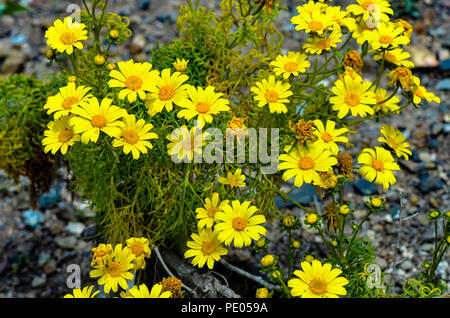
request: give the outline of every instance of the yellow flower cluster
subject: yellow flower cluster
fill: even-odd
[[[354,50],[347,53],[342,62],[343,71],[333,85],[329,99],[329,104],[339,123],[350,117],[372,118],[378,114],[400,112],[399,99],[395,94],[399,88],[407,90],[412,102],[417,105],[423,100],[440,102],[439,98],[421,86],[419,78],[413,76],[410,69],[415,65],[407,59],[412,56],[403,50],[404,45],[409,45],[412,27],[405,20],[389,21],[393,12],[388,1],[382,0],[366,1],[358,0],[343,10],[338,6],[331,6],[325,3],[310,0],[297,7],[298,14],[291,19],[297,31],[305,31],[308,37],[301,53],[291,52],[286,56],[279,56],[272,63],[276,76],[283,75],[283,79],[289,79],[290,83],[284,83],[272,75],[258,83],[250,90],[258,95],[255,98],[260,108],[268,103],[271,113],[287,113],[296,109],[290,109],[288,97],[292,95],[290,75],[297,76],[312,64],[308,60],[308,55],[326,55],[339,43],[344,28],[363,48],[361,53]],[[305,140],[286,147],[285,154],[280,155],[279,170],[284,170],[283,180],[294,178],[294,183],[298,188],[304,183],[310,183],[323,188],[331,188],[337,183],[333,167],[338,164],[337,158],[341,155],[337,143],[348,144],[348,138],[342,135],[350,131],[345,127],[336,129],[336,121],[329,119],[325,121],[317,119],[313,121],[315,126],[315,139],[308,136],[296,136],[298,140]],[[385,190],[396,181],[393,170],[400,170],[390,152],[384,148],[375,147],[375,149],[365,148],[358,157],[359,171],[367,180],[382,185]],[[395,89],[394,93],[379,87],[380,78],[373,82],[363,79],[362,69],[364,57],[372,53],[372,59],[381,65],[380,77],[386,69],[391,69],[389,75],[390,83]],[[406,160],[411,153],[408,144],[402,134],[393,127],[383,126],[379,140],[394,151],[398,158],[403,156]]]
[[[90,273],[90,277],[95,278],[99,278],[97,283],[104,286],[103,290],[107,295],[111,292],[120,292],[121,298],[168,298],[172,296],[172,292],[164,289],[164,281],[160,283],[153,285],[150,292],[146,284],[136,285],[129,288],[129,282],[133,280],[137,271],[144,269],[146,265],[145,259],[150,257],[151,253],[148,238],[139,237],[133,237],[126,240],[126,245],[120,244],[115,245],[102,243],[91,249],[92,255],[91,266],[93,269]],[[93,292],[94,286],[87,286],[82,289],[74,289],[72,293],[64,296],[66,298],[94,298],[100,291]],[[182,292],[177,290],[177,294]]]
[[[187,242],[188,250],[184,253],[185,258],[192,258],[192,265],[202,268],[206,263],[209,269],[213,269],[215,262],[220,260],[221,256],[226,255],[229,251],[225,248],[233,243],[234,247],[241,248],[245,246],[251,246],[252,240],[258,241],[262,235],[266,235],[266,230],[261,224],[266,222],[265,216],[257,213],[258,208],[252,205],[250,201],[245,201],[241,203],[239,200],[233,200],[230,205],[229,200],[219,201],[219,194],[215,191],[210,198],[206,198],[204,206],[196,209],[196,213],[198,221],[198,234],[194,232],[191,236],[193,240]]]

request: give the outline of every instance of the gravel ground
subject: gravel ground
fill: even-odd
[[[386,274],[385,281],[392,284],[394,294],[405,279],[417,276],[420,271],[420,264],[429,259],[433,241],[433,229],[427,219],[427,212],[431,209],[449,210],[449,147],[450,117],[449,113],[450,11],[450,1],[421,1],[418,9],[422,16],[418,19],[409,19],[416,32],[412,40],[411,51],[417,68],[415,72],[427,88],[441,98],[441,104],[432,103],[419,109],[404,111],[401,115],[358,126],[359,133],[353,136],[351,140],[356,149],[376,144],[381,124],[385,122],[401,129],[414,149],[413,157],[408,161],[401,161],[402,170],[397,175],[397,183],[385,193],[357,182],[348,188],[346,198],[356,210],[355,219],[362,218],[363,205],[369,195],[379,193],[387,198],[386,212],[371,217],[364,227],[363,233],[376,246],[377,262]],[[0,297],[60,297],[69,291],[65,283],[68,276],[66,269],[69,264],[80,264],[83,282],[88,282],[89,254],[92,243],[82,238],[89,235],[93,225],[87,218],[92,215],[87,205],[66,192],[62,183],[61,193],[46,196],[41,207],[42,225],[35,229],[26,225],[23,213],[29,208],[26,179],[18,186],[14,186],[0,170]],[[0,19],[0,76],[10,73],[21,73],[37,76],[59,70],[54,67],[49,67],[42,53],[46,48],[43,34],[54,19],[64,17],[69,1],[49,1],[36,0],[29,2],[34,11]],[[176,26],[177,8],[185,2],[181,0],[160,1],[128,0],[111,1],[111,11],[130,16],[133,37],[120,53],[123,59],[133,58],[139,61],[147,60],[151,49],[158,43],[167,43],[177,36]],[[293,10],[280,13],[279,26],[285,34],[285,50],[298,50],[302,35],[291,28],[289,21],[296,4],[292,1],[286,1]],[[306,228],[295,234],[305,245],[298,257],[311,253],[323,255],[324,251],[319,238]],[[251,250],[242,250],[229,253],[228,260],[253,273],[257,272],[256,260]],[[437,270],[443,280],[450,282],[450,268],[447,255]],[[286,238],[276,228],[269,234],[272,241],[280,241],[273,253],[281,256],[284,252],[278,248]],[[285,206],[284,211],[288,211],[304,220],[303,210]],[[253,291],[241,290],[241,295],[253,297]],[[373,74],[373,68],[368,64],[364,74]],[[211,1],[206,4],[212,8],[217,8],[217,1]],[[315,206],[310,199],[306,204]],[[319,207],[324,210],[325,202]],[[62,170],[61,179],[65,178]]]

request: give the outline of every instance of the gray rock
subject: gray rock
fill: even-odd
[[[412,269],[413,271],[414,266],[411,261],[407,260],[405,260],[405,261],[401,263],[400,267],[407,272],[411,271]]]
[[[60,247],[66,249],[74,249],[77,244],[77,240],[75,236],[70,236],[66,237],[58,237],[55,239],[55,243]]]
[[[428,175],[426,176],[419,179],[421,179],[418,187],[421,192],[425,194],[435,191],[443,189],[444,185],[440,178],[436,176],[432,176]]]
[[[85,229],[86,227],[83,223],[79,222],[69,222],[64,229],[66,231],[71,234],[79,236]]]
[[[37,265],[40,267],[44,266],[50,259],[50,254],[48,253],[43,252],[39,255]]]
[[[44,272],[48,275],[52,274],[52,273],[56,272],[57,268],[56,262],[54,260],[50,260],[44,267]]]
[[[0,72],[6,74],[12,73],[16,73],[25,62],[26,58],[26,55],[20,51],[14,50],[15,51],[8,56],[1,66]]]
[[[374,259],[374,263],[378,265],[382,270],[385,270],[386,269],[388,265],[387,261],[383,258],[379,256],[378,256]]]
[[[45,274],[41,275],[43,276],[35,276],[32,281],[31,284],[32,288],[37,288],[41,287],[46,284],[47,279]]]

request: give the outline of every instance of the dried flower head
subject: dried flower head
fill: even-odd
[[[182,281],[179,279],[175,277],[166,277],[168,278],[163,278],[163,279],[160,283],[162,286],[162,292],[170,291],[172,294],[172,298],[184,298],[183,294],[181,290],[182,286]]]
[[[337,157],[338,163],[337,165],[343,175],[347,176],[348,178],[352,179],[352,175],[353,165],[352,158],[349,154],[345,153],[340,153]]]
[[[352,68],[355,72],[362,73],[363,61],[359,52],[355,50],[350,50],[344,57],[342,64],[344,67],[348,67]]]
[[[309,121],[305,121],[301,118],[299,121],[292,126],[291,127],[291,122],[289,122],[289,128],[295,133],[297,141],[299,145],[303,145],[306,141],[314,141],[318,138],[314,135],[314,129],[313,131],[314,123],[314,122],[310,120]]]
[[[326,209],[323,215],[324,218],[327,219],[328,231],[332,232],[334,229],[338,228],[338,226],[341,216],[339,215],[339,211],[335,211],[334,207],[332,203],[330,203],[326,208]]]
[[[389,77],[390,81],[388,84],[389,85],[395,86],[399,85],[404,89],[408,89],[412,86],[414,85],[414,79],[412,73],[408,68],[402,67],[398,67],[389,73]]]

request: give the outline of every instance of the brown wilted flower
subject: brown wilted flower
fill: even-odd
[[[412,86],[414,85],[414,79],[412,73],[408,68],[402,67],[398,67],[389,73],[389,77],[390,81],[388,84],[389,85],[395,86],[399,85],[404,89],[408,89]]]
[[[182,281],[179,279],[175,277],[166,277],[168,278],[163,278],[163,279],[160,284],[162,285],[162,291],[160,292],[170,291],[172,294],[172,298],[184,298],[184,297],[181,290],[182,286]]]
[[[403,35],[404,35],[411,39],[411,38],[413,31],[413,27],[410,23],[405,20],[401,19],[398,19],[394,21],[395,26],[403,28],[405,30],[400,34]]]
[[[302,119],[301,119],[293,126],[291,126],[291,122],[289,120],[289,127],[296,135],[296,137],[298,144],[303,144],[308,140],[315,141],[317,137],[314,135],[313,130],[314,125],[313,121],[310,120],[306,122]]]
[[[343,66],[352,68],[355,72],[360,73],[362,72],[363,62],[363,61],[359,52],[355,50],[351,50],[346,54],[342,63]]]
[[[248,133],[246,125],[244,124],[244,120],[243,118],[233,117],[232,120],[227,122],[227,125],[226,134],[232,138],[237,137],[237,140],[240,146],[242,140],[244,136],[248,137]]]
[[[257,3],[260,4],[264,4],[265,7],[268,14],[269,12],[269,15],[272,11],[272,7],[273,8],[277,0],[253,0]]]
[[[353,165],[352,158],[349,154],[345,153],[341,153],[337,155],[338,164],[339,165],[337,165],[340,170],[342,174],[346,176],[352,180],[352,175]]]
[[[321,194],[321,198],[322,200],[325,195],[325,191],[322,192],[321,189],[330,189],[335,187],[337,183],[338,179],[333,170],[334,169],[329,169],[329,171],[327,172],[319,172],[319,175],[321,179],[320,185],[316,185],[316,192],[317,194]]]
[[[340,221],[341,217],[339,214],[339,211],[335,211],[332,203],[330,203],[326,208],[326,209],[322,216],[323,218],[327,219],[328,229],[328,231],[332,232],[334,229],[338,228],[338,221]]]

